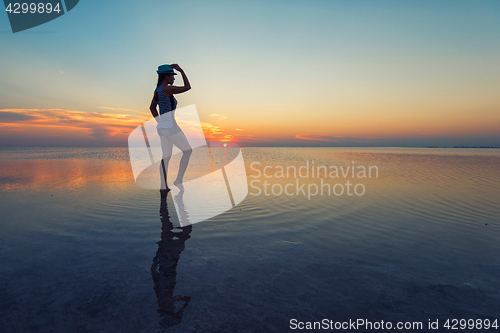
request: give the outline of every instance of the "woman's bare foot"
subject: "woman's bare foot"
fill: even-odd
[[[180,191],[184,191],[184,187],[182,181],[180,181],[176,180],[175,182],[174,180],[174,185],[179,188]]]

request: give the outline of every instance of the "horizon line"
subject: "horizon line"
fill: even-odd
[[[232,143],[237,145],[242,148],[413,148],[436,149],[442,149],[446,148],[455,149],[499,149],[500,146],[490,145],[483,145],[467,146],[463,145],[447,146],[315,146],[293,145],[238,145],[238,143]],[[125,145],[112,145],[108,146],[104,145],[82,146],[54,145],[32,146],[12,146],[14,145],[4,146],[0,145],[0,148],[129,148]],[[225,143],[229,142],[213,141],[208,141],[210,142]]]

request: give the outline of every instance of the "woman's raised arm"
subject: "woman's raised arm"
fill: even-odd
[[[165,95],[168,96],[172,94],[177,94],[185,92],[191,89],[191,86],[187,77],[187,76],[182,68],[177,64],[172,64],[171,67],[176,70],[180,72],[182,76],[184,85],[182,86],[164,86],[162,90]]]

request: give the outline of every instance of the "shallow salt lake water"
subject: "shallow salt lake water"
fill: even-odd
[[[329,320],[336,322],[363,319],[375,322],[423,322],[425,332],[429,320],[439,320],[440,330],[447,319],[467,319],[500,320],[500,149],[330,148],[242,148],[250,193],[238,206],[206,221],[180,229],[172,195],[162,200],[159,191],[140,188],[135,184],[126,148],[0,148],[1,223],[0,228],[0,332],[289,332],[291,318],[303,322]]]

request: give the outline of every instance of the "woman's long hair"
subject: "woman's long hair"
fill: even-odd
[[[166,73],[160,73],[162,74],[158,74],[158,78],[157,87],[161,85],[161,84],[164,80],[168,74]]]

